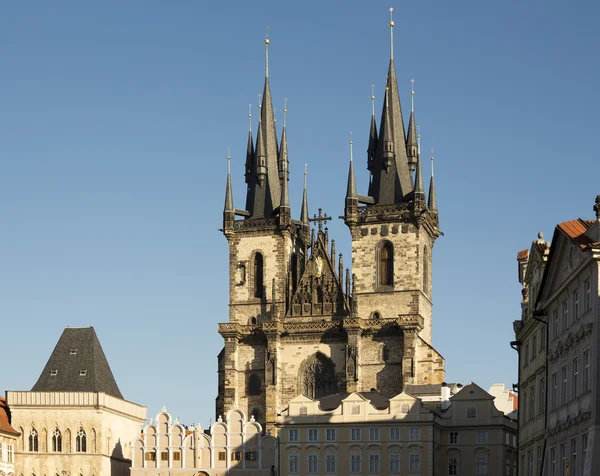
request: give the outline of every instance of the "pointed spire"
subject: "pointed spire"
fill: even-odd
[[[307,164],[305,164],[304,177],[304,182],[303,195],[301,209],[301,214],[300,219],[304,228],[308,230],[310,226],[309,223],[309,216],[307,196]]]
[[[348,177],[346,201],[348,205],[348,200],[352,200],[357,199],[357,195],[355,179],[355,175],[353,161],[353,148],[352,133],[350,133],[350,160]]]
[[[429,188],[428,207],[430,211],[434,212],[438,212],[436,194],[435,190],[434,177],[434,161],[433,150],[432,148],[431,165],[432,166],[431,173],[430,184]]]
[[[417,152],[416,173],[415,177],[414,196],[414,202],[415,208],[420,210],[425,204],[425,195],[423,181],[421,164],[421,160],[419,155]],[[420,144],[420,133],[418,136],[418,141]]]
[[[265,47],[265,77],[268,78],[269,76],[269,64],[268,49],[270,41],[268,37],[268,25],[264,28],[266,29],[265,40],[264,39]]]
[[[390,28],[390,60],[392,60],[392,62],[394,58],[393,49],[393,30],[394,26],[393,17],[393,8],[389,8],[390,16],[390,20],[389,24]]]
[[[248,138],[246,158],[245,171],[245,179],[246,183],[250,183],[250,181],[252,174],[252,169],[254,162],[254,148],[252,132],[252,106],[253,105],[249,104],[249,110],[248,114],[249,126]]]
[[[386,86],[385,98],[384,115],[382,119],[381,130],[381,137],[383,149],[382,151],[383,165],[387,174],[389,174],[394,164],[394,146],[392,126],[392,122],[390,114],[389,95],[390,97],[389,87]],[[388,79],[388,85],[389,83],[389,77]]]
[[[228,148],[227,167],[227,180],[226,191],[224,211],[229,212],[235,211],[234,210],[231,181],[231,168],[230,164],[231,160],[230,155],[230,148]]]
[[[414,78],[411,82],[411,112],[409,122],[406,145],[407,151],[408,166],[411,173],[415,170],[417,159],[418,152],[417,151],[417,133],[415,125],[414,102]]]
[[[286,120],[287,116],[287,98],[285,98],[284,107],[284,122],[281,139],[279,151],[279,161],[278,159],[279,177],[282,181],[285,175],[285,180],[289,180],[289,162],[287,144]],[[284,174],[284,160],[286,164],[287,173]]]
[[[371,85],[372,91],[371,99],[372,111],[369,138],[368,147],[368,162],[367,167],[369,171],[374,172],[375,168],[375,157],[377,146],[377,129],[375,115],[374,102],[375,98],[374,91],[374,85]]]

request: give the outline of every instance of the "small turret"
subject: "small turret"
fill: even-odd
[[[431,212],[437,213],[438,211],[436,195],[435,189],[434,178],[434,172],[433,168],[434,162],[434,158],[432,154],[431,160],[432,168],[429,188],[428,207]]]
[[[418,152],[417,137],[417,133],[415,125],[414,102],[414,80],[411,80],[411,111],[407,136],[406,146],[407,150],[407,154],[408,166],[411,173],[415,171],[417,159]]]
[[[233,200],[231,180],[230,154],[228,148],[227,167],[227,175],[226,190],[224,207],[223,218],[223,230],[226,235],[233,233],[234,229],[235,212]]]
[[[287,175],[288,177],[287,164],[287,158],[285,158],[282,165],[283,167],[283,178],[281,182],[281,199],[279,209],[279,222],[280,226],[288,226],[291,222],[291,218]]]
[[[370,128],[368,147],[367,153],[368,157],[367,167],[369,171],[373,174],[375,170],[375,156],[377,148],[377,129],[375,115],[375,107],[374,102],[375,98],[374,91],[374,85],[371,85],[372,93],[371,98],[372,112]]]
[[[248,141],[247,148],[245,168],[245,181],[248,185],[250,183],[252,175],[252,168],[255,160],[253,139],[252,132],[252,123],[251,104],[249,104],[249,111],[248,115],[249,125]]]
[[[356,225],[358,216],[358,197],[356,189],[352,147],[353,147],[352,135],[351,133],[350,146],[350,162],[349,167],[347,188],[345,212],[345,221],[348,226]]]
[[[383,166],[387,174],[389,174],[394,163],[394,146],[393,135],[390,112],[389,101],[389,87],[386,86],[385,101],[385,108],[383,122],[381,126],[382,130],[382,137],[381,137],[383,149],[382,155],[383,159]]]
[[[304,241],[307,243],[310,232],[309,213],[308,209],[307,192],[307,165],[305,163],[303,196],[302,200],[300,220],[302,224],[302,230],[304,237]]]
[[[414,194],[414,207],[415,211],[419,212],[426,207],[425,197],[420,156],[420,133],[417,138],[418,144],[418,149],[417,158],[415,179]]]
[[[287,114],[287,98],[285,98],[284,113],[284,118],[282,134],[281,139],[278,159],[278,163],[279,177],[282,182],[284,175],[284,166],[287,170],[287,174],[285,174],[285,178],[289,181],[289,162],[287,146],[287,134],[286,130]]]

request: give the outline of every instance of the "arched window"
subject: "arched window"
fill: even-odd
[[[30,429],[29,438],[29,451],[32,452],[38,452],[38,434],[35,428]]]
[[[393,286],[393,251],[391,243],[387,242],[381,246],[379,253],[379,261],[378,265],[379,277],[379,286]]]
[[[264,281],[264,268],[263,257],[261,253],[256,253],[254,259],[254,297],[261,298],[263,297]]]
[[[53,432],[52,439],[52,451],[55,452],[62,452],[62,436],[60,431],[57,427]]]
[[[76,439],[76,451],[79,452],[85,453],[87,450],[87,445],[86,434],[82,427],[80,428],[77,434]]]
[[[291,263],[292,286],[292,292],[295,292],[297,287],[298,275],[298,263],[297,256],[294,252],[294,254],[292,254]]]
[[[424,247],[423,256],[423,292],[428,295],[428,291],[429,287],[428,288],[429,280],[429,268],[430,264],[429,253],[427,246]]]
[[[335,373],[335,367],[333,361],[329,358],[320,353],[317,353],[307,359],[303,365],[300,374],[301,377],[300,388],[301,393],[309,398],[318,399],[334,394],[338,392],[337,379]]]
[[[248,390],[249,395],[260,395],[261,393],[261,382],[259,377],[255,374],[251,374],[249,379]]]

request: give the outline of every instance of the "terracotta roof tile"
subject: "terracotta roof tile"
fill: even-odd
[[[567,236],[573,240],[577,244],[584,249],[594,242],[585,234],[595,221],[589,220],[576,219],[558,224],[558,228]]]
[[[517,256],[517,260],[523,260],[528,258],[528,251],[526,248],[525,250],[519,251]]]
[[[0,397],[0,432],[11,433],[18,436],[20,433],[15,430],[10,424],[9,419],[9,410],[6,401],[3,397]]]

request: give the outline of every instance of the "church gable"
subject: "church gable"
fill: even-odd
[[[344,316],[349,314],[346,299],[341,282],[341,276],[337,276],[327,248],[327,242],[326,235],[319,230],[317,237],[311,249],[311,253],[295,291],[292,295],[287,317],[303,317]]]

